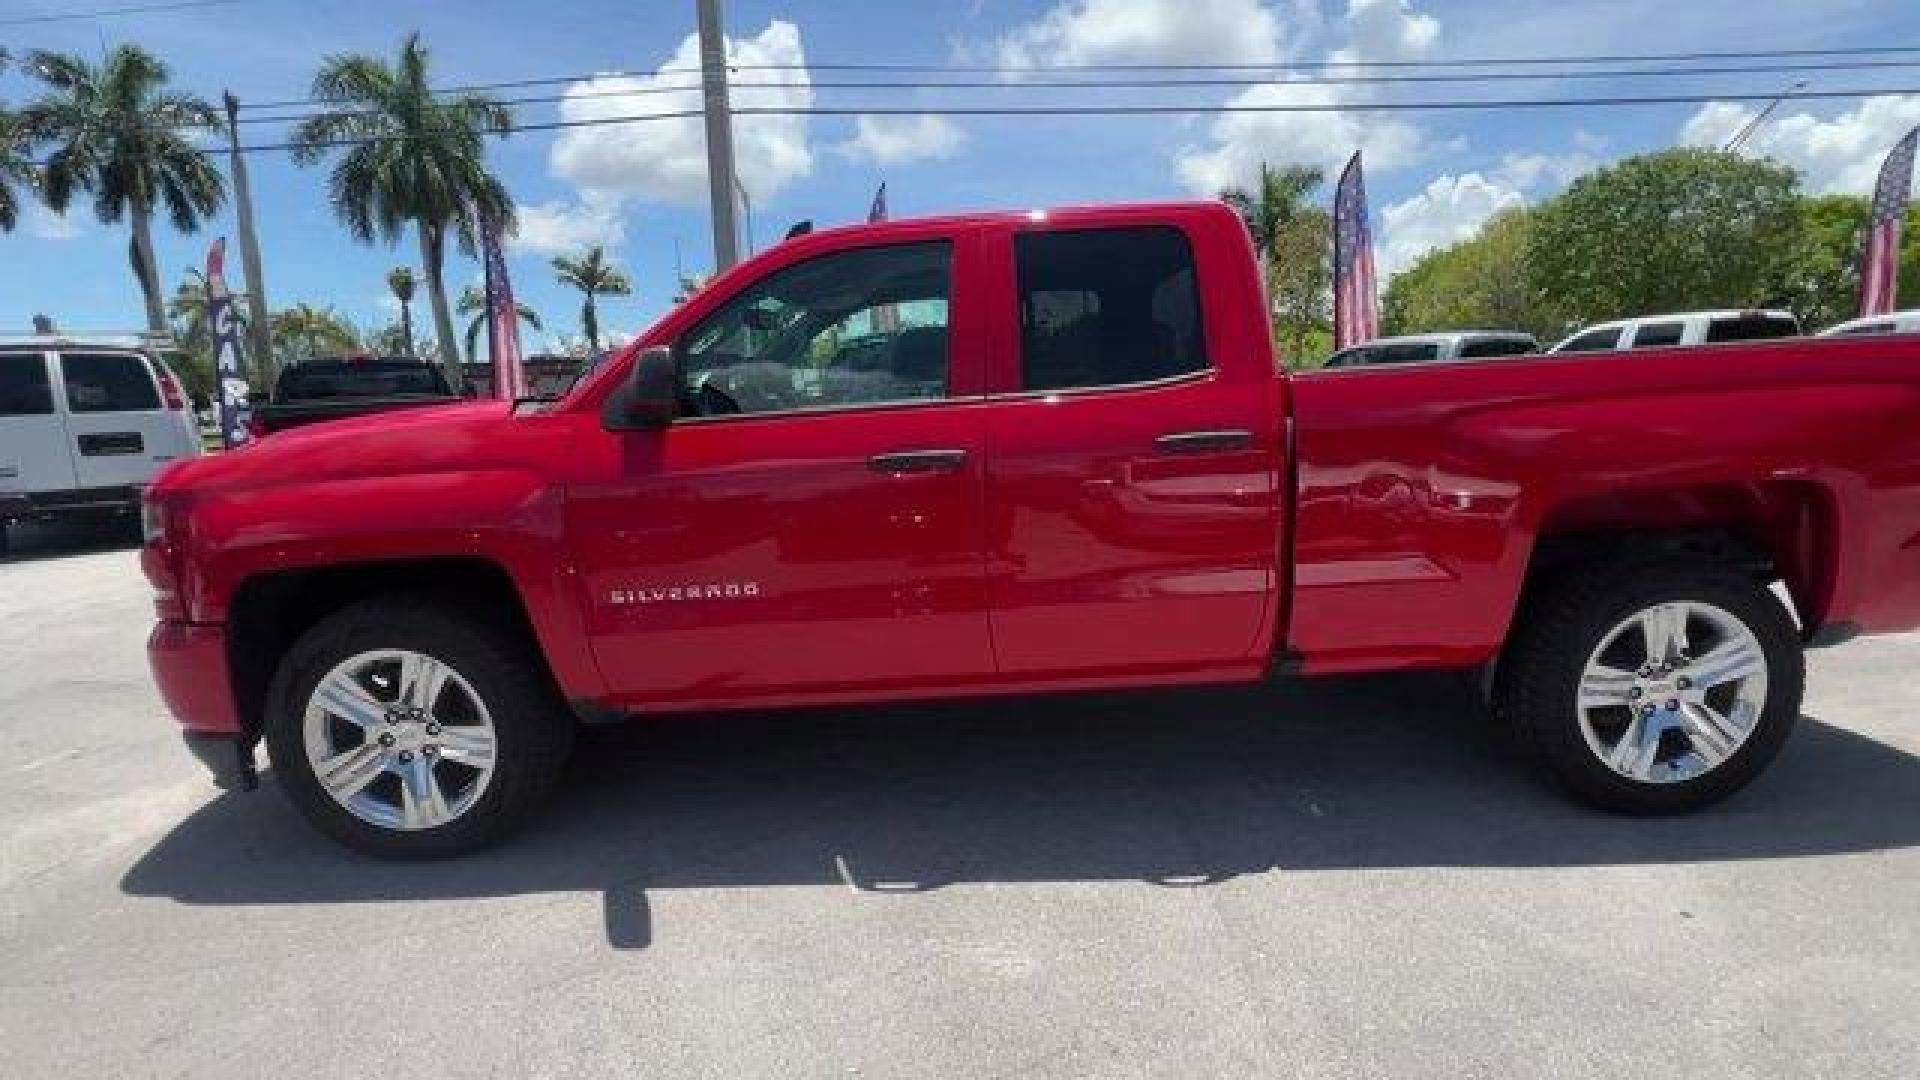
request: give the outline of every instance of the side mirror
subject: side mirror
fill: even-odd
[[[679,377],[676,358],[669,348],[653,347],[641,351],[636,357],[624,383],[607,399],[602,414],[603,428],[612,431],[655,430],[668,426],[678,412]]]

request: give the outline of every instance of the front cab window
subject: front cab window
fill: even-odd
[[[682,338],[679,360],[684,396],[683,415],[699,417],[849,407],[939,399],[947,396],[951,243],[941,241],[865,248],[824,255],[771,274],[715,311]]]

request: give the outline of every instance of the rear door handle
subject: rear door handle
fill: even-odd
[[[868,458],[869,467],[872,471],[894,474],[945,472],[957,471],[963,466],[967,457],[967,451],[962,449],[930,449],[879,454]]]
[[[1180,432],[1163,435],[1156,439],[1155,444],[1158,451],[1164,454],[1202,454],[1227,452],[1247,449],[1252,446],[1254,439],[1250,431],[1236,430],[1209,430]]]

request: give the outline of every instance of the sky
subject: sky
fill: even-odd
[[[1379,262],[1388,275],[1432,249],[1470,236],[1494,211],[1547,198],[1579,175],[1625,156],[1680,144],[1721,145],[1765,103],[1741,101],[1486,111],[1022,117],[859,114],[858,108],[977,104],[1259,104],[1674,93],[1770,93],[1803,76],[1812,90],[1882,90],[1864,99],[1785,102],[1748,141],[1745,150],[1794,164],[1809,190],[1867,193],[1885,150],[1920,118],[1920,84],[1920,64],[1873,70],[1721,75],[1620,82],[1581,80],[1377,86],[1288,84],[1068,91],[1025,85],[1054,65],[1355,62],[1920,45],[1920,4],[1872,0],[1556,0],[727,0],[724,13],[732,62],[796,66],[736,75],[735,106],[847,107],[851,115],[738,117],[735,150],[759,248],[803,218],[824,226],[861,220],[883,181],[892,216],[1197,196],[1250,180],[1261,163],[1317,165],[1332,177],[1356,147],[1364,150]],[[97,57],[116,42],[137,42],[169,63],[178,87],[215,99],[228,89],[250,104],[303,98],[323,57],[353,51],[391,57],[406,32],[422,32],[438,85],[563,78],[563,83],[497,93],[565,97],[516,107],[523,123],[697,109],[698,97],[678,70],[697,63],[693,0],[262,0],[49,22],[20,20],[134,5],[134,0],[0,0],[0,45],[18,57],[38,47]],[[694,118],[520,133],[492,146],[491,160],[519,206],[520,230],[507,255],[516,291],[558,333],[578,333],[579,295],[555,282],[548,260],[600,242],[636,282],[634,296],[602,301],[601,325],[624,337],[667,310],[679,273],[704,274],[712,265],[702,128]],[[300,168],[278,151],[248,155],[271,305],[330,304],[363,328],[394,319],[383,278],[394,265],[419,266],[416,240],[362,246],[347,236],[326,200],[326,165]],[[83,202],[63,218],[33,207],[13,234],[0,234],[0,333],[24,333],[37,312],[74,331],[126,331],[142,324],[139,292],[127,267],[125,225],[101,225]],[[158,228],[159,265],[170,289],[233,224],[231,206],[193,237]],[[819,84],[858,78],[986,80],[989,88],[848,90]],[[821,66],[850,63],[968,64],[975,73],[856,75]],[[0,77],[0,104],[19,106],[38,91],[17,67]],[[479,278],[478,263],[455,253],[446,272],[451,292]],[[287,125],[263,123],[242,128],[248,144],[282,142]]]

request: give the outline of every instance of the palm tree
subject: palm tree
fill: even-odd
[[[415,293],[415,280],[410,267],[401,266],[390,269],[385,280],[400,306],[400,337],[406,344],[404,355],[412,355],[414,351],[414,336],[410,305]]]
[[[149,331],[160,335],[168,331],[151,230],[154,212],[164,209],[177,231],[191,234],[224,203],[225,185],[219,172],[191,138],[194,130],[218,130],[218,113],[200,97],[165,90],[169,74],[166,64],[135,45],[120,45],[97,67],[73,55],[41,51],[30,53],[29,69],[51,89],[24,113],[29,134],[56,143],[41,176],[42,197],[54,212],[64,212],[76,192],[90,192],[98,220],[112,225],[125,216],[131,220],[131,259],[145,299]]]
[[[485,168],[485,135],[511,131],[513,112],[491,96],[476,93],[434,94],[428,74],[429,54],[416,31],[403,41],[395,65],[360,53],[328,57],[312,82],[312,94],[329,108],[295,128],[293,156],[301,165],[317,162],[335,148],[343,151],[334,165],[329,181],[334,209],[356,239],[368,244],[378,238],[391,243],[409,222],[417,228],[426,287],[432,303],[438,351],[454,385],[460,385],[459,363],[443,276],[446,242],[450,232],[464,251],[472,252],[479,223],[484,220],[507,232],[513,226],[513,204],[503,185]]]
[[[469,284],[460,294],[457,305],[459,313],[470,317],[464,337],[468,358],[477,361],[477,344],[479,335],[487,322],[487,304],[484,290]],[[537,331],[543,330],[542,320],[535,310],[524,303],[516,302],[517,319],[525,322]]]
[[[354,327],[330,307],[322,308],[304,303],[275,313],[271,319],[271,331],[276,355],[309,358],[324,352],[344,352],[359,346],[359,336]]]
[[[31,140],[23,117],[0,107],[0,232],[12,231],[17,225],[20,204],[14,186],[30,190],[36,186],[36,174],[30,155]],[[0,48],[0,71],[5,71],[9,57],[6,50]]]
[[[1276,341],[1284,355],[1295,361],[1315,347],[1318,337],[1323,336],[1329,315],[1330,259],[1330,220],[1327,211],[1309,201],[1325,179],[1319,168],[1295,166],[1277,169],[1261,164],[1256,194],[1237,187],[1221,191],[1219,197],[1239,212],[1246,223],[1257,252],[1273,315]]]
[[[585,295],[581,317],[582,331],[587,340],[590,352],[597,353],[600,349],[596,305],[596,295],[621,296],[631,295],[631,281],[625,273],[605,260],[604,247],[595,244],[580,258],[555,257],[550,263],[560,283],[580,290]]]

